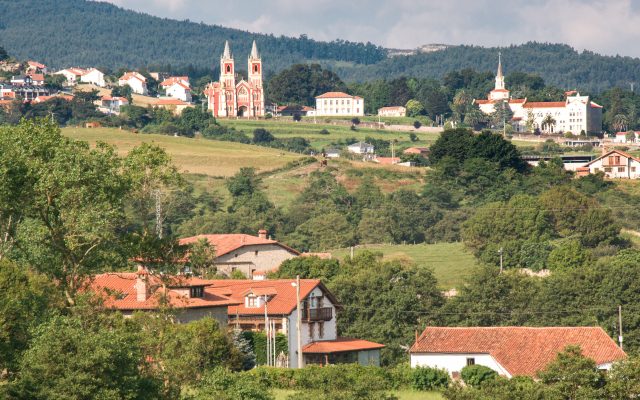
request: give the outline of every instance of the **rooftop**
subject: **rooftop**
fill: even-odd
[[[206,238],[209,244],[215,246],[216,256],[219,257],[242,247],[252,245],[277,245],[297,255],[301,253],[287,246],[276,241],[255,236],[243,234],[215,234],[213,235],[202,235],[181,239],[179,244],[188,244],[193,243],[202,238]]]
[[[302,348],[303,353],[333,353],[357,351],[381,349],[385,347],[385,345],[358,339],[342,337],[338,337],[333,340],[315,341],[308,344]]]

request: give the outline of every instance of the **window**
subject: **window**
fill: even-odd
[[[248,297],[248,307],[257,307],[257,297]]]
[[[309,338],[312,339],[314,338],[315,331],[314,333],[315,327],[315,323],[310,323],[308,324],[309,328]]]
[[[475,365],[475,358],[467,358],[466,361],[466,365],[469,366]]]
[[[620,156],[616,156],[615,158],[616,160],[616,164],[620,164]]]
[[[226,70],[227,73],[230,73],[231,69],[229,65],[227,65]]]
[[[318,338],[321,339],[323,338],[324,334],[324,324],[323,322],[319,322],[318,325]]]
[[[234,256],[237,258],[238,256],[238,254],[236,252]]]
[[[356,113],[359,113],[359,108],[357,108],[356,111]]]
[[[350,113],[350,109],[347,109],[347,113]]]
[[[255,256],[258,256],[259,252],[259,251],[256,250],[255,252]]]
[[[203,297],[203,291],[204,293],[203,287],[192,287],[190,290],[191,298],[194,298]]]
[[[254,65],[254,72],[257,73],[258,73],[258,65]]]
[[[636,172],[636,167],[630,167],[630,172]]]
[[[617,172],[621,172],[624,173],[625,171],[625,167],[618,167]]]
[[[604,172],[611,172],[612,168],[610,167],[605,167],[604,170]]]

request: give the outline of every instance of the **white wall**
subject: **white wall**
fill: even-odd
[[[475,365],[484,365],[496,371],[501,375],[510,378],[511,376],[490,354],[476,354],[472,353],[466,354],[424,353],[422,354],[411,354],[410,357],[411,367],[424,366],[443,368],[447,369],[450,374],[453,372],[460,372],[467,364],[467,358],[475,358]]]
[[[279,266],[285,260],[297,257],[296,254],[279,245],[273,244],[262,244],[258,245],[248,245],[240,248],[216,258],[215,263],[221,273],[230,274],[233,267],[242,271],[247,277],[251,277],[249,269],[260,271],[270,271]],[[254,251],[258,251],[257,257]]]

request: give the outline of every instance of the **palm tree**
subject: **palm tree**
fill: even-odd
[[[473,126],[488,119],[488,116],[478,109],[473,109],[467,113],[465,117],[464,122],[472,126]]]
[[[623,114],[617,114],[613,119],[613,125],[615,129],[619,132],[623,132],[625,129],[627,125],[627,117]]]
[[[463,89],[462,89],[454,96],[454,100],[453,101],[455,105],[458,105],[463,106],[470,102],[471,98],[469,94]]]
[[[556,125],[557,121],[554,119],[552,115],[545,115],[547,116],[543,119],[541,124],[543,128],[546,126],[548,130],[548,133],[551,133],[551,127]]]

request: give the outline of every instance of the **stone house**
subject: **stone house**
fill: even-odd
[[[162,289],[162,285],[158,279],[140,266],[136,273],[106,273],[94,276],[91,285],[91,289],[97,292],[104,292],[109,293],[105,303],[106,307],[120,311],[126,317],[130,317],[134,311],[152,311],[158,306],[156,293]],[[179,323],[187,323],[210,316],[221,324],[226,324],[228,317],[228,307],[240,304],[241,303],[217,292],[215,293],[211,291],[212,284],[197,278],[182,276],[174,276],[169,286],[168,295],[172,306],[185,310],[175,320]]]
[[[215,264],[218,269],[218,273],[229,275],[235,270],[239,270],[247,277],[252,277],[254,271],[261,271],[268,272],[278,268],[283,261],[299,256],[300,252],[274,240],[267,239],[267,234],[265,230],[260,230],[257,237],[252,235],[240,234],[201,235],[180,240],[180,244],[187,244],[196,242],[199,238],[207,238],[210,245],[215,246],[216,256]]]
[[[229,325],[235,325],[244,330],[257,331],[264,331],[265,327],[274,323],[277,331],[287,335],[289,360],[287,364],[292,368],[298,367],[297,292],[296,279],[281,279],[273,280],[265,279],[256,273],[256,280],[210,280],[212,292],[228,297],[240,304],[228,307]],[[300,279],[301,314],[301,328],[303,363],[302,367],[311,364],[321,365],[344,363],[359,363],[363,365],[380,365],[380,351],[385,345],[357,339],[337,336],[336,313],[344,309],[319,279]]]
[[[509,378],[518,375],[532,376],[555,358],[557,353],[568,345],[580,345],[584,355],[595,360],[598,369],[609,369],[614,361],[628,357],[600,327],[510,327],[472,327],[468,328],[448,327],[427,327],[410,350],[410,362],[412,367],[423,366],[446,368],[455,379],[463,367],[476,364],[486,366]]]

